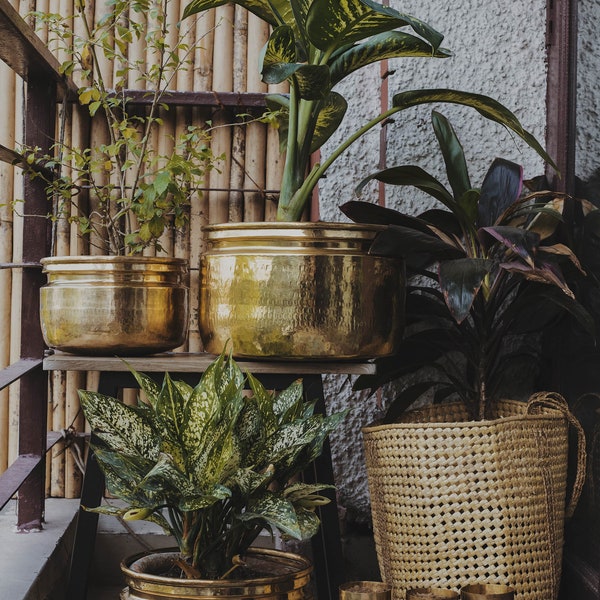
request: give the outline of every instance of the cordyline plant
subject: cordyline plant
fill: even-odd
[[[539,333],[567,310],[591,331],[590,316],[576,300],[565,279],[564,269],[580,269],[579,262],[569,247],[555,241],[554,235],[562,220],[565,198],[548,192],[533,193],[522,197],[522,167],[502,159],[494,160],[479,189],[471,185],[463,150],[454,130],[445,117],[433,111],[433,126],[445,163],[450,188],[417,166],[407,165],[392,167],[371,175],[360,183],[358,191],[372,178],[390,184],[415,187],[429,194],[444,206],[413,216],[365,202],[351,201],[341,208],[354,221],[384,224],[389,226],[376,237],[370,249],[372,254],[404,258],[410,274],[419,276],[407,290],[407,331],[396,356],[379,360],[377,375],[360,377],[357,387],[375,387],[411,375],[413,383],[404,388],[393,402],[385,419],[390,422],[424,394],[433,391],[434,402],[456,397],[464,402],[473,419],[484,419],[493,414],[493,405],[501,393],[503,378],[511,373],[510,366],[538,358],[520,343],[512,344],[520,335]],[[414,383],[414,374],[427,366],[432,371],[422,380]]]
[[[132,371],[146,397],[135,406],[127,406],[116,399],[88,391],[79,391],[83,411],[98,439],[94,448],[97,460],[106,477],[108,491],[127,504],[122,508],[103,506],[91,510],[130,519],[145,519],[159,524],[177,540],[187,577],[214,579],[226,577],[240,562],[239,558],[263,529],[278,530],[290,538],[305,539],[317,533],[319,522],[315,508],[330,501],[318,492],[332,486],[302,483],[294,480],[321,452],[324,440],[345,416],[345,412],[325,416],[314,413],[314,403],[304,401],[302,382],[298,380],[279,394],[270,393],[249,373],[246,378],[253,394],[244,394],[245,377],[232,358],[221,355],[210,365],[195,388],[181,381],[173,381],[166,373],[161,387],[146,375]]]
[[[413,106],[435,102],[447,102],[471,106],[488,119],[505,125],[526,141],[547,161],[551,160],[532,135],[524,129],[513,113],[496,101],[486,96],[448,89],[426,89],[401,92],[393,96],[392,107],[369,121],[350,135],[321,162],[310,168],[311,155],[320,148],[340,126],[347,109],[347,100],[334,87],[352,73],[363,67],[384,59],[407,57],[447,58],[451,54],[440,46],[444,36],[421,20],[370,0],[191,0],[184,12],[184,17],[230,3],[244,7],[272,26],[272,33],[263,51],[259,67],[264,83],[275,84],[288,81],[290,94],[274,94],[267,97],[272,117],[279,126],[281,144],[286,151],[276,219],[286,221],[299,220],[318,181],[349,146],[372,128],[397,113]],[[399,28],[410,28],[412,32],[398,31]]]
[[[171,8],[171,0],[112,0],[106,4],[106,14],[94,22],[85,1],[75,1],[75,15],[70,17],[53,13],[33,12],[38,24],[48,27],[50,39],[68,58],[61,63],[61,72],[77,77],[81,83],[78,92],[79,104],[86,109],[92,121],[105,125],[106,138],[93,145],[80,147],[66,143],[63,128],[49,155],[36,148],[20,148],[31,176],[41,178],[47,183],[47,195],[53,203],[51,217],[77,223],[80,233],[108,254],[136,254],[151,246],[161,250],[160,239],[165,230],[184,227],[189,217],[190,195],[204,183],[206,173],[219,161],[211,153],[209,131],[191,125],[172,139],[172,150],[160,153],[153,143],[153,137],[163,124],[164,96],[173,87],[178,72],[187,70],[196,47],[187,43],[185,30],[178,28],[175,42],[171,46],[167,42],[170,38],[168,12]],[[143,97],[144,106],[135,103],[128,87],[139,84],[148,90]],[[143,59],[132,57],[130,50],[134,44],[144,44],[145,52]],[[135,19],[136,14],[144,15],[144,19]]]

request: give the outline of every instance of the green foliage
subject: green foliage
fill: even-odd
[[[183,557],[190,562],[198,577],[214,579],[221,577],[231,569],[234,557],[244,552],[262,529],[277,530],[292,538],[305,539],[317,532],[320,521],[314,510],[329,500],[319,493],[330,486],[292,481],[321,453],[324,440],[345,416],[345,412],[325,416],[313,413],[314,403],[304,402],[302,384],[299,380],[278,394],[267,391],[257,379],[247,374],[252,394],[244,394],[245,377],[233,359],[222,354],[207,368],[196,388],[172,379],[166,373],[161,387],[145,375],[132,371],[145,395],[145,401],[133,407],[94,392],[78,391],[83,411],[99,441],[95,448],[97,461],[105,474],[108,490],[127,504],[124,508],[100,507],[95,512],[120,515],[127,519],[145,519],[158,523],[177,540]]]
[[[405,387],[391,406],[387,419],[392,420],[428,391],[437,402],[451,397],[463,400],[473,418],[482,419],[490,415],[490,405],[497,400],[514,364],[533,366],[538,357],[534,346],[521,344],[522,340],[550,327],[563,314],[570,313],[589,331],[593,331],[590,315],[575,298],[564,272],[581,271],[578,259],[570,248],[557,240],[557,231],[563,222],[566,198],[546,192],[538,192],[522,197],[522,167],[506,160],[495,159],[480,188],[472,187],[461,143],[448,120],[434,110],[433,125],[445,165],[449,187],[417,166],[401,165],[375,173],[361,182],[358,191],[372,178],[390,184],[415,187],[429,194],[446,208],[429,210],[415,217],[364,202],[349,202],[341,208],[352,220],[384,224],[388,226],[373,242],[370,253],[404,258],[411,274],[419,276],[407,290],[407,330],[397,355],[380,361],[377,376],[361,377],[357,386],[375,388],[385,383],[410,376],[426,367],[430,370],[425,380]]]
[[[187,69],[196,47],[186,43],[186,30],[177,28],[176,41],[170,46],[166,42],[171,36],[167,19],[171,0],[114,0],[106,5],[107,13],[94,24],[84,2],[77,3],[75,17],[43,12],[34,13],[37,23],[48,28],[50,41],[66,58],[60,69],[79,83],[78,100],[93,120],[105,123],[107,139],[95,145],[79,147],[65,143],[65,132],[61,131],[49,154],[37,148],[23,148],[30,175],[45,180],[53,219],[64,218],[78,225],[79,232],[110,254],[135,254],[152,245],[161,251],[159,239],[168,228],[184,228],[188,218],[190,197],[204,182],[206,173],[218,163],[219,158],[211,155],[209,130],[191,126],[173,139],[172,151],[159,153],[151,140],[162,124],[161,115],[166,108],[162,100],[165,92],[173,87],[177,72]],[[126,89],[141,83],[148,91],[144,97],[145,108],[134,104]],[[131,59],[130,45],[139,42],[144,44],[151,65],[147,67],[145,59]],[[144,26],[136,22],[135,13],[144,13],[147,18]]]
[[[229,3],[244,7],[272,26],[272,33],[264,49],[259,67],[264,82],[276,84],[287,80],[290,86],[290,95],[271,95],[267,104],[273,111],[266,119],[278,121],[281,144],[286,151],[277,216],[278,220],[299,220],[314,188],[330,166],[352,143],[373,127],[398,112],[419,104],[439,102],[458,103],[473,107],[485,117],[509,127],[547,160],[551,160],[530,133],[526,131],[510,111],[491,98],[459,91],[442,89],[410,91],[394,95],[392,108],[368,122],[345,140],[325,159],[308,173],[311,154],[322,146],[340,126],[347,109],[347,101],[337,92],[333,91],[334,86],[358,69],[381,60],[406,57],[447,58],[451,52],[440,47],[443,36],[423,21],[371,0],[191,0],[184,12],[184,17]],[[409,32],[397,29],[408,28]]]

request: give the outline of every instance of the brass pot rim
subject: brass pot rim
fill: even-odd
[[[251,578],[243,580],[234,580],[220,579],[216,580],[202,579],[177,579],[178,585],[185,587],[192,587],[201,583],[207,587],[217,586],[223,588],[240,588],[240,581],[244,581],[245,585],[258,586],[271,583],[275,584],[287,581],[291,575],[288,574]],[[173,578],[147,573],[143,573],[131,570],[129,566],[137,560],[149,554],[171,553],[180,555],[178,548],[164,548],[151,551],[141,552],[123,559],[120,564],[121,570],[127,577],[141,578],[149,582],[159,584],[168,584],[173,582]],[[298,554],[273,549],[256,547],[247,550],[246,554],[255,555],[277,559],[286,559],[299,564],[298,570],[293,575],[298,578],[310,575],[313,570],[313,566],[310,560]]]
[[[116,271],[121,270],[129,272],[137,270],[146,271],[162,271],[166,268],[170,270],[175,269],[182,271],[187,271],[188,265],[188,259],[172,257],[123,256],[110,256],[106,255],[92,256],[55,256],[42,258],[40,262],[44,273],[66,271],[70,272],[105,271]]]

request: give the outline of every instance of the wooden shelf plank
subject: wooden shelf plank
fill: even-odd
[[[47,370],[119,372],[128,370],[128,365],[141,372],[161,372],[202,373],[216,357],[206,353],[167,353],[145,357],[129,357],[122,359],[115,357],[105,357],[83,356],[57,352],[47,356],[43,362],[43,368]],[[329,362],[297,361],[293,362],[263,361],[240,360],[236,360],[242,370],[258,374],[295,374],[300,375],[319,374],[376,374],[376,368],[374,362]]]
[[[229,109],[263,110],[266,106],[266,94],[257,92],[228,92],[206,91],[169,91],[163,93],[161,97],[161,103],[171,106],[193,106]],[[152,92],[128,89],[123,91],[121,95],[127,98],[132,104],[141,105],[150,104],[152,100]]]

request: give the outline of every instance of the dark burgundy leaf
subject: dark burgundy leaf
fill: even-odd
[[[479,200],[478,213],[478,227],[487,227],[495,224],[504,211],[518,199],[521,193],[523,178],[523,170],[520,165],[504,159],[496,158],[493,162],[484,179]]]

